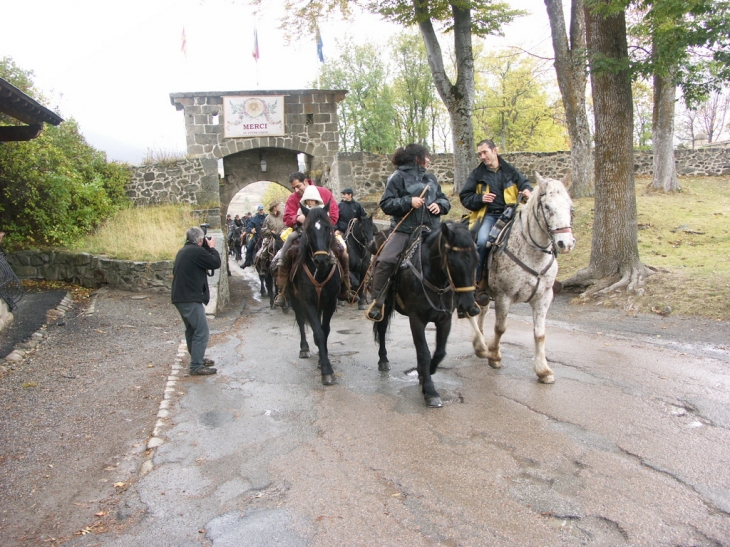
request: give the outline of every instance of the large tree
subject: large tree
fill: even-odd
[[[633,145],[632,139],[633,123],[632,92],[624,8],[609,0],[587,0],[585,4],[585,17],[595,121],[595,209],[590,265],[566,281],[566,285],[581,286],[593,285],[587,293],[605,293],[622,287],[632,291],[640,286],[650,271],[640,260],[638,250],[638,231],[634,176]]]
[[[472,121],[472,112],[474,97],[474,63],[472,45],[472,36],[501,35],[505,25],[524,12],[512,9],[505,3],[489,0],[475,2],[469,0],[330,0],[289,0],[282,18],[282,28],[288,29],[290,33],[316,35],[318,21],[326,19],[336,12],[349,16],[351,8],[356,6],[380,15],[387,20],[409,27],[418,25],[428,56],[428,61],[436,88],[449,113],[454,157],[454,191],[458,192],[476,162]],[[454,82],[448,73],[435,25],[453,36],[453,51],[456,74]],[[256,4],[261,4],[261,0],[249,0]]]
[[[549,18],[555,59],[555,67],[558,83],[563,101],[571,144],[572,181],[571,194],[575,197],[588,197],[594,194],[594,173],[592,141],[586,108],[586,88],[587,80],[585,28],[583,0],[571,0],[570,27],[569,37],[566,31],[562,0],[544,0]]]

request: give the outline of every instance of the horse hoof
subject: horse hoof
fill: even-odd
[[[310,352],[307,350],[301,350],[299,354],[299,358],[301,359],[305,359],[310,357]]]
[[[322,375],[322,384],[325,385],[332,385],[336,382],[334,382],[334,378],[332,374],[325,374],[327,375]]]
[[[502,363],[500,359],[500,361],[497,361],[490,359],[488,361],[489,366],[495,369],[498,369],[502,367]]]
[[[389,361],[385,360],[387,361],[379,361],[378,364],[378,370],[382,372],[385,372],[390,370],[390,366]]]
[[[430,408],[441,408],[443,405],[441,398],[438,396],[436,397],[426,398],[427,407]]]
[[[488,352],[486,351],[475,351],[476,356],[482,359],[486,359],[488,356]]]
[[[545,376],[538,379],[540,383],[549,384],[553,384],[555,381],[554,374],[550,374]]]

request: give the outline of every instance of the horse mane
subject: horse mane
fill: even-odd
[[[297,257],[294,262],[295,267],[299,267],[306,259],[308,248],[308,230],[310,226],[318,221],[328,224],[331,228],[332,224],[328,210],[322,207],[317,207],[308,210],[305,220],[302,227],[302,232],[300,238]]]

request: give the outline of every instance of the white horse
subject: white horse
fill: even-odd
[[[501,368],[500,340],[506,329],[506,319],[511,304],[528,302],[532,309],[535,342],[534,369],[541,383],[554,383],[554,377],[545,357],[545,318],[553,297],[553,285],[558,272],[557,253],[569,253],[576,243],[572,233],[572,201],[562,181],[542,177],[536,172],[538,186],[525,205],[518,209],[510,234],[501,241],[497,241],[488,275],[488,294],[495,304],[495,318],[494,335],[487,347],[484,337],[483,325],[488,306],[482,307],[478,320],[474,317],[468,318],[474,331],[473,344],[478,357],[487,357],[490,367]]]

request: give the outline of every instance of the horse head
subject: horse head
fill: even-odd
[[[446,273],[455,296],[456,309],[461,313],[472,317],[480,314],[480,310],[475,300],[475,274],[478,258],[476,248],[471,234],[466,225],[449,221],[441,223],[441,228],[438,240],[438,252],[442,262],[442,267]]]
[[[572,201],[568,192],[561,181],[554,179],[542,177],[539,173],[535,172],[536,178],[539,186],[528,201],[527,207],[531,209],[538,220],[538,225],[551,242],[555,250],[559,253],[569,253],[575,245],[575,239],[572,232]]]
[[[302,231],[303,237],[300,247],[302,253],[309,252],[316,267],[325,267],[330,261],[330,246],[333,235],[332,224],[329,215],[329,202],[323,207],[318,207],[310,209],[302,204],[301,209],[305,217]]]

